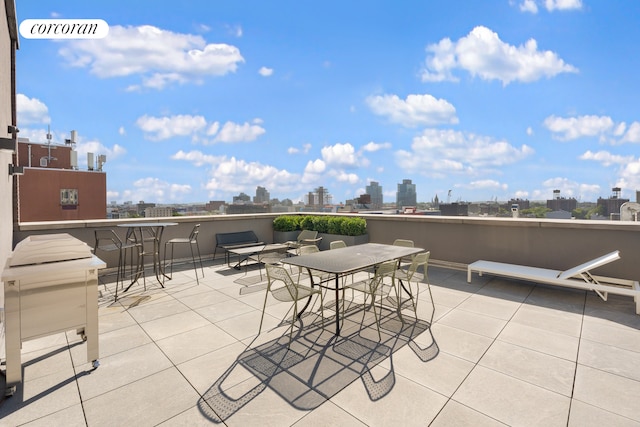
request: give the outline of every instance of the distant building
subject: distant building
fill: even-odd
[[[307,201],[306,205],[313,208],[311,210],[305,209],[307,211],[318,211],[322,210],[325,205],[330,205],[331,203],[332,197],[329,193],[328,189],[321,186],[312,191],[308,193],[306,197]]]
[[[629,199],[625,199],[620,197],[621,192],[621,188],[615,186],[612,190],[613,195],[606,199],[602,198],[598,198],[597,202],[597,206],[603,208],[603,214],[604,216],[614,220],[620,220],[620,209],[623,204],[629,202]]]
[[[383,190],[379,183],[375,181],[371,181],[369,185],[366,186],[366,194],[370,195],[371,201],[370,205],[371,209],[381,209],[383,205]]]
[[[234,196],[233,199],[232,203],[235,204],[241,204],[248,203],[251,201],[251,197],[248,195],[242,192],[237,196]]]
[[[156,206],[156,204],[154,203],[146,203],[143,201],[139,201],[139,202],[136,206],[137,215],[140,216],[144,216],[147,208],[152,208]]]
[[[157,207],[152,207],[146,208],[144,212],[144,216],[148,218],[157,217],[169,217],[173,216],[173,208],[171,207],[165,206],[161,207],[155,206]]]
[[[89,170],[81,171],[77,169],[77,154],[71,145],[62,145],[50,143],[35,143],[26,138],[18,138],[18,166],[23,167],[23,175],[17,176],[18,221],[23,222],[97,219],[107,218],[106,173],[101,170],[94,170],[93,161],[89,162]],[[93,160],[93,154],[89,155]]]
[[[268,213],[271,211],[271,207],[267,204],[232,204],[227,206],[226,210],[226,214],[243,214],[264,213]]]
[[[553,211],[565,211],[570,213],[577,208],[577,200],[574,198],[566,198],[560,197],[560,190],[553,190],[553,199],[547,200],[545,206]]]
[[[441,215],[446,216],[468,216],[469,206],[467,203],[459,203],[456,202],[452,203],[440,203],[439,207],[440,209]]]
[[[253,199],[253,203],[258,204],[269,203],[270,199],[270,193],[264,187],[258,186],[256,189],[256,194],[254,198]]]
[[[204,209],[209,212],[213,212],[218,211],[218,212],[225,206],[226,202],[224,201],[210,201],[205,204],[205,205]]]
[[[416,206],[417,202],[416,185],[412,183],[411,179],[404,179],[401,184],[397,184],[396,203],[396,209],[401,210],[406,206]]]

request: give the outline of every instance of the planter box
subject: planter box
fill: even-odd
[[[342,240],[349,246],[367,243],[369,242],[369,235],[367,234],[359,236],[353,236],[319,233],[317,237],[323,237],[319,244],[319,250],[328,250],[330,247],[330,242],[338,240]],[[300,231],[287,231],[289,232],[274,231],[274,243],[283,243],[289,241],[295,241],[297,238]]]
[[[320,250],[330,250],[330,244],[332,241],[343,240],[347,246],[352,246],[367,243],[369,242],[369,236],[368,234],[357,236],[352,236],[332,234],[320,233],[319,232],[318,237],[322,237],[319,246]]]
[[[295,241],[299,235],[300,231],[285,231],[287,232],[279,231],[275,231],[273,232],[274,240],[273,238],[274,243],[283,243],[289,241]]]

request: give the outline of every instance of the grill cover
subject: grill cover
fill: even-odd
[[[8,260],[2,274],[5,296],[6,381],[7,387],[6,394],[10,396],[21,379],[21,348],[24,341],[75,329],[86,341],[88,362],[96,362],[98,358],[98,269],[106,267],[105,263],[94,255],[87,244],[67,234],[51,234],[30,236],[18,243]]]

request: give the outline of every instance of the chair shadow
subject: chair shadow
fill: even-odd
[[[198,402],[198,407],[202,414],[215,423],[224,423],[268,387],[296,409],[308,411],[318,407],[356,380],[361,379],[370,399],[375,402],[390,393],[395,384],[395,372],[393,366],[393,353],[406,346],[412,349],[422,363],[437,357],[438,348],[428,322],[403,314],[404,324],[398,317],[396,311],[385,309],[380,323],[382,340],[378,340],[378,333],[373,314],[369,310],[364,317],[361,306],[349,308],[343,319],[340,338],[335,336],[331,317],[325,317],[325,326],[321,324],[320,316],[312,312],[303,317],[305,326],[300,328],[289,346],[288,322],[281,324],[284,334],[254,347],[257,336],[204,394]],[[422,350],[414,340],[428,330],[433,342],[426,348]],[[375,371],[384,373],[382,378],[375,379],[373,368],[388,360],[388,365]],[[236,377],[247,371],[252,374],[251,378],[233,382]]]

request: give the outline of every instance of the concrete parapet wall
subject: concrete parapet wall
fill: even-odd
[[[527,265],[560,270],[565,270],[613,250],[620,250],[622,259],[597,270],[598,274],[636,280],[640,280],[640,222],[494,218],[455,217],[408,215],[376,215],[357,214],[366,219],[370,242],[391,243],[397,238],[412,239],[417,246],[430,250],[432,259],[449,263],[468,264],[479,259]],[[28,235],[67,232],[93,246],[95,228],[104,227],[114,228],[120,236],[124,236],[125,229],[118,228],[118,224],[139,221],[167,221],[178,222],[177,226],[166,228],[164,239],[180,236],[188,236],[194,224],[201,223],[199,242],[203,257],[207,258],[213,255],[216,233],[249,230],[253,230],[263,242],[273,242],[272,220],[280,214],[253,214],[246,215],[193,216],[145,219],[74,221],[23,223],[14,233],[14,245]],[[176,247],[176,258],[186,258],[190,256],[188,247]],[[116,265],[117,259],[114,255],[106,260],[110,267]]]

